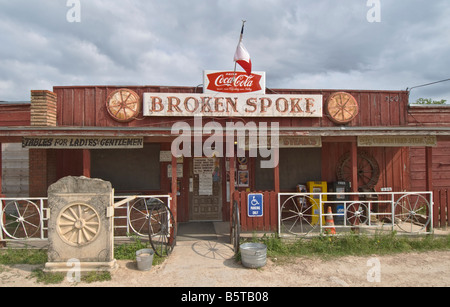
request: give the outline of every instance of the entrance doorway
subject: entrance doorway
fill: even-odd
[[[221,158],[193,158],[191,163],[190,182],[190,192],[189,211],[190,221],[222,221],[222,173]]]

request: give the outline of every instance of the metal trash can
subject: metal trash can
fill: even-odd
[[[267,262],[267,247],[265,244],[257,243],[245,243],[241,245],[240,244],[241,259],[244,266],[248,268],[259,268],[265,266]]]

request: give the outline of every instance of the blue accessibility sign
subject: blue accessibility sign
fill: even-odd
[[[263,194],[249,194],[248,197],[248,216],[251,217],[262,217],[263,215]]]

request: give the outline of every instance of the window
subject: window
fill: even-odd
[[[92,178],[99,178],[110,182],[116,191],[137,191],[160,190],[160,164],[159,160],[160,144],[145,144],[143,149],[127,149],[105,150],[91,150],[91,174]]]

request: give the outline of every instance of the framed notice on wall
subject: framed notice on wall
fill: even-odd
[[[249,171],[238,171],[238,176],[237,180],[239,188],[240,187],[249,187]]]

